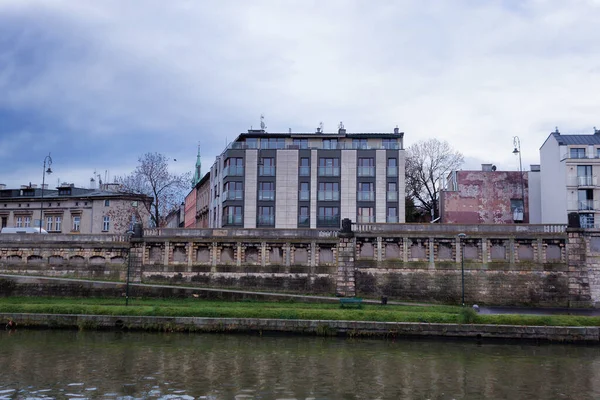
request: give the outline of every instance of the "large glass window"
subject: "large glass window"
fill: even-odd
[[[340,197],[339,188],[339,183],[335,182],[319,182],[318,199],[320,201],[339,201]]]
[[[243,200],[243,182],[228,182],[225,183],[223,192],[224,200]]]
[[[382,139],[382,146],[384,149],[397,150],[399,146],[398,147],[398,143],[397,139]]]
[[[258,147],[258,139],[256,138],[250,138],[246,139],[246,147],[249,149],[257,149]]]
[[[593,190],[591,189],[585,189],[581,190],[582,189],[578,190],[578,210],[592,210],[594,209],[593,204]]]
[[[577,168],[577,182],[578,186],[589,186],[593,185],[592,169],[592,165],[578,165]]]
[[[357,200],[360,201],[375,201],[374,185],[375,184],[371,183],[360,182],[359,184],[358,182],[358,187]]]
[[[259,188],[258,199],[260,200],[264,200],[271,201],[275,200],[275,183],[273,182],[260,182],[259,184]]]
[[[387,214],[386,221],[389,223],[397,223],[398,221],[398,217],[397,208],[395,207],[388,207],[387,210]]]
[[[302,201],[309,201],[310,199],[310,183],[308,182],[301,182],[300,185],[299,196],[299,200]]]
[[[300,158],[299,173],[300,176],[310,176],[310,159],[308,158],[303,158]]]
[[[299,227],[303,227],[310,226],[310,222],[309,207],[305,206],[301,206],[300,208],[299,206],[298,225]]]
[[[585,148],[571,148],[570,151],[570,158],[584,158],[586,157],[586,153]]]
[[[293,139],[293,145],[300,149],[308,149],[308,139],[303,138],[303,139],[296,138],[298,139]]]
[[[232,176],[243,176],[244,174],[243,162],[243,158],[229,158],[225,160],[223,173],[223,177]]]
[[[228,206],[223,209],[223,225],[243,225],[243,221],[242,208],[241,206]]]
[[[358,176],[361,177],[373,177],[375,176],[375,172],[374,159],[372,158],[359,158],[358,161]]]
[[[359,207],[358,210],[358,217],[357,222],[362,223],[371,223],[375,222],[374,211],[373,207]]]
[[[260,226],[273,226],[275,223],[274,207],[270,206],[261,206],[259,207],[258,208],[258,216],[257,225]]]
[[[387,201],[389,202],[393,202],[398,201],[398,195],[397,184],[394,182],[388,182],[387,185]]]
[[[259,176],[275,176],[275,159],[273,158],[261,158],[259,164]]]
[[[261,138],[260,144],[260,148],[263,149],[284,149],[285,147],[285,138]]]
[[[320,158],[319,161],[318,176],[339,176],[340,174],[339,162],[339,158]]]
[[[353,139],[352,142],[352,148],[355,149],[367,149],[368,147],[368,143],[367,139]]]
[[[340,222],[339,217],[339,207],[318,207],[317,224],[318,227],[339,227]]]
[[[391,177],[395,177],[398,176],[398,162],[396,158],[388,158],[387,161],[387,176]]]
[[[338,139],[323,139],[323,149],[337,149],[338,147]]]

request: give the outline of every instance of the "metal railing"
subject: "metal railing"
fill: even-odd
[[[361,177],[374,177],[375,175],[375,167],[373,166],[359,166],[357,169],[358,176]]]
[[[318,200],[321,201],[339,201],[340,197],[340,192],[338,191],[330,191],[324,190],[326,191],[318,191]]]
[[[223,169],[223,178],[227,177],[228,176],[243,176],[244,174],[244,167],[242,166],[228,166]]]
[[[318,176],[340,176],[340,169],[339,167],[319,166],[318,169]]]
[[[375,192],[373,191],[358,191],[357,194],[357,201],[374,201],[375,199]]]

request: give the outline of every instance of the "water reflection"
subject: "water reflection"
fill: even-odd
[[[400,398],[423,399],[491,398],[495,399],[600,398],[598,367],[600,349],[596,347],[548,345],[476,344],[471,342],[350,340],[306,337],[263,337],[239,335],[205,335],[51,331],[20,331],[10,334],[0,331],[0,399],[29,398],[91,398],[232,399],[396,399]]]

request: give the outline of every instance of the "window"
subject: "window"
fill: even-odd
[[[310,222],[309,207],[305,206],[300,206],[299,209],[298,222],[298,226],[301,227],[310,226]]]
[[[275,186],[274,182],[259,182],[259,187],[258,200],[264,200],[271,201],[275,200]]]
[[[393,150],[397,150],[398,148],[398,144],[397,139],[382,139],[382,147],[385,149]]]
[[[299,200],[302,201],[310,201],[310,186],[309,182],[301,182],[300,185],[299,196]]]
[[[353,139],[352,142],[352,148],[355,149],[367,149],[368,147],[367,143],[367,139]]]
[[[110,223],[110,217],[108,216],[104,216],[103,219],[103,228],[102,230],[106,232],[107,231],[109,231]]]
[[[62,217],[60,216],[56,216],[55,219],[55,230],[57,231],[61,231],[62,229]]]
[[[323,139],[323,149],[337,149],[338,147],[338,139]]]
[[[47,222],[46,229],[48,231],[53,231],[53,217],[49,216],[47,218],[46,224]]]
[[[571,148],[570,151],[570,158],[586,158],[586,155],[585,148]]]
[[[285,148],[285,138],[262,138],[260,142],[260,148],[263,149],[281,149]]]
[[[310,176],[310,159],[308,158],[300,158],[299,173],[300,176]]]
[[[110,206],[110,200],[106,199],[104,202],[104,206],[106,207]]]
[[[275,159],[273,158],[261,158],[259,164],[259,176],[275,176]]]
[[[243,162],[243,158],[229,158],[225,160],[223,172],[223,177],[232,176],[243,176],[244,174]]]
[[[522,222],[524,219],[524,207],[523,200],[521,199],[511,199],[511,211],[513,214],[513,220],[516,222]]]
[[[371,223],[375,222],[374,214],[374,210],[373,207],[359,207],[358,210],[358,217],[357,222],[360,223]]]
[[[339,188],[339,183],[335,182],[319,182],[318,201],[339,201],[340,197]]]
[[[577,168],[577,185],[580,186],[592,186],[593,184],[592,170],[592,166],[590,165],[578,165]]]
[[[71,188],[59,188],[59,195],[71,195]]]
[[[361,177],[374,177],[375,175],[374,159],[372,158],[359,158],[358,161],[358,176]]]
[[[81,231],[80,230],[80,225],[81,217],[79,216],[73,216],[72,222],[73,221],[72,227],[72,231],[77,232]]]
[[[359,184],[358,182],[358,187],[357,200],[360,201],[374,201],[375,199],[375,194],[373,188],[374,184],[370,183],[360,182]]]
[[[300,149],[308,149],[308,139],[293,139],[293,145],[298,147]]]
[[[387,187],[387,201],[391,202],[396,201],[398,201],[398,197],[397,184],[394,182],[388,182]]]
[[[257,149],[258,147],[258,139],[256,138],[247,138],[246,141],[247,148],[252,149]]]
[[[223,225],[243,225],[243,221],[242,208],[241,206],[229,206],[224,208],[223,213]]]
[[[319,161],[318,176],[340,176],[339,162],[339,158],[320,158]]]
[[[274,209],[274,207],[270,206],[259,206],[258,209],[258,218],[257,225],[260,226],[274,226],[275,222]]]
[[[390,207],[388,208],[387,209],[387,213],[386,222],[391,223],[397,223],[398,221],[397,207]]]
[[[339,227],[340,222],[339,219],[339,207],[318,207],[317,224],[318,227]]]
[[[24,218],[24,227],[31,227],[31,217],[28,216]]]
[[[243,200],[243,182],[227,182],[224,186],[223,194],[224,200]]]
[[[17,216],[19,217],[16,217],[15,227],[19,228],[23,227],[23,218],[21,216]]]
[[[398,176],[398,163],[396,158],[388,158],[387,161],[387,176],[390,177],[394,177]]]
[[[593,199],[593,190],[591,189],[584,189],[582,190],[578,190],[578,210],[594,210]]]

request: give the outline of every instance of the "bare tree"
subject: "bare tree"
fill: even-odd
[[[142,194],[152,197],[153,199],[152,203],[144,204],[150,214],[152,223],[157,227],[162,225],[164,216],[172,209],[179,206],[189,188],[189,184],[191,177],[191,173],[186,173],[179,175],[169,173],[168,168],[168,158],[162,154],[156,153],[147,153],[139,158],[139,164],[134,172],[129,175],[122,177],[118,177],[114,180],[121,185],[121,190],[129,193]]]
[[[464,161],[463,155],[459,152],[452,149],[448,143],[434,138],[424,141],[420,141],[410,146],[409,145],[406,163],[406,179],[407,193],[413,200],[416,206],[420,208],[424,213],[431,214],[433,220],[439,216],[439,194],[441,187],[441,183],[450,171],[458,169]]]

